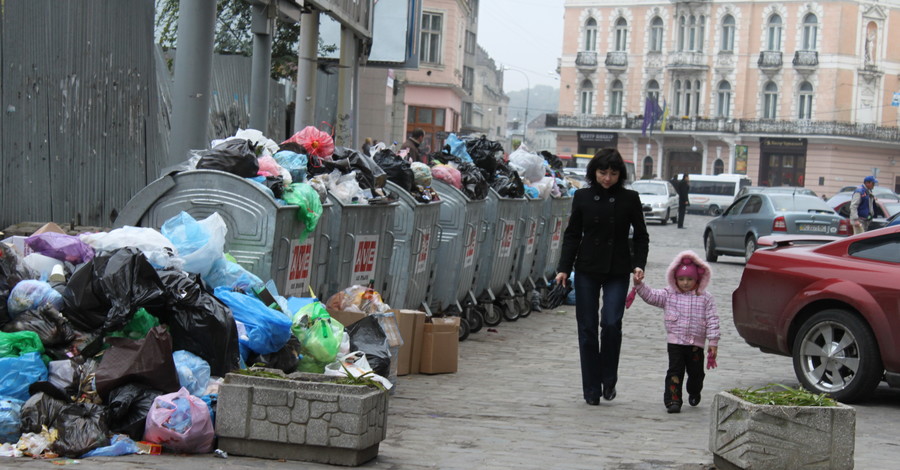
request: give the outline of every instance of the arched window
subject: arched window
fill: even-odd
[[[731,15],[727,15],[722,19],[722,24],[721,51],[726,51],[730,52],[734,50],[735,21],[734,17]]]
[[[804,17],[803,24],[803,39],[802,50],[813,51],[817,49],[817,38],[818,24],[816,14],[810,13]]]
[[[674,83],[674,106],[675,114],[679,115],[681,114],[682,96],[683,91],[682,88],[682,84],[681,80],[676,80]]]
[[[663,48],[664,31],[663,24],[663,20],[657,16],[651,20],[650,43],[650,52],[661,52]]]
[[[685,51],[686,26],[686,17],[682,15],[679,19],[678,42],[678,51]]]
[[[622,82],[619,80],[614,80],[611,86],[610,101],[610,115],[622,115],[623,97],[624,92]]]
[[[704,15],[701,15],[699,18],[697,27],[698,31],[697,38],[696,51],[702,52],[704,47],[705,31],[705,23],[706,19]]]
[[[597,21],[593,18],[588,18],[585,23],[584,46],[584,51],[596,51],[597,31]]]
[[[680,110],[680,114],[684,116],[690,115],[692,107],[692,83],[689,79],[684,82],[684,95],[683,100],[684,106],[682,110]]]
[[[593,83],[589,80],[585,80],[581,83],[580,92],[580,106],[581,114],[587,114],[585,115],[593,114],[594,90]]]
[[[730,111],[732,96],[732,89],[730,83],[724,80],[719,82],[717,89],[718,102],[717,105],[717,117],[727,118],[730,117]]]
[[[651,179],[653,174],[653,158],[648,155],[643,160],[642,178],[647,179]]]
[[[659,101],[659,97],[660,89],[658,82],[655,80],[650,80],[647,84],[647,97],[654,101]]]
[[[812,119],[813,86],[809,82],[805,81],[800,84],[799,93],[798,119]]]
[[[778,91],[778,87],[774,82],[768,81],[764,88],[764,105],[763,114],[765,119],[777,119]]]
[[[623,18],[620,17],[616,22],[615,27],[615,51],[627,51],[627,21]]]
[[[697,21],[695,16],[691,15],[689,19],[688,43],[687,47],[689,51],[696,51],[697,29]]]
[[[696,116],[700,116],[700,103],[701,83],[698,79],[694,84],[694,106],[693,110],[692,115]]]
[[[767,39],[766,43],[768,51],[781,51],[781,39],[783,26],[781,16],[774,14],[769,17],[767,25]]]
[[[724,163],[722,159],[717,159],[714,163],[713,172],[714,175],[718,175],[724,173]]]

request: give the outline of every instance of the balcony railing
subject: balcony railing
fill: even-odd
[[[691,118],[685,119],[669,116],[666,131],[676,134],[703,132],[715,132],[727,134],[746,135],[750,134],[763,135],[807,136],[812,135],[857,138],[883,142],[900,143],[900,127],[881,127],[870,124],[856,124],[847,122],[806,120],[798,121],[758,120],[754,119],[732,120],[721,118]],[[619,129],[627,131],[641,132],[643,121],[642,115],[632,117],[600,115],[574,115],[546,114],[546,126],[552,128],[601,129]],[[653,132],[660,132],[658,122]]]
[[[607,68],[616,69],[622,69],[627,68],[628,63],[628,59],[627,52],[623,51],[609,51],[606,57],[605,64]]]
[[[577,53],[576,60],[575,62],[577,67],[584,69],[596,69],[598,62],[598,53],[595,51],[582,51]]]
[[[761,51],[758,61],[758,66],[761,68],[774,69],[781,68],[783,64],[781,51]]]
[[[703,52],[689,51],[676,51],[669,54],[669,68],[680,69],[708,69],[708,62],[707,57]]]
[[[794,67],[799,68],[816,68],[818,65],[818,55],[817,51],[800,50],[802,51],[795,51],[794,57],[792,62]]]

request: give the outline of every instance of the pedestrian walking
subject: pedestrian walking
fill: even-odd
[[[628,173],[621,155],[616,149],[601,149],[590,161],[586,170],[587,187],[577,190],[574,194],[569,222],[565,232],[555,282],[563,285],[574,266],[575,277],[576,315],[584,400],[590,405],[598,405],[601,396],[606,400],[613,400],[616,396],[617,373],[622,339],[622,323],[630,274],[644,273],[649,247],[649,238],[638,193],[623,187]],[[629,232],[633,229],[633,252],[629,248]],[[600,304],[602,290],[602,309]]]
[[[691,250],[678,253],[668,268],[666,276],[668,286],[662,289],[653,289],[644,282],[644,272],[636,272],[633,277],[637,293],[646,303],[663,309],[667,335],[668,367],[666,374],[663,401],[668,413],[679,413],[683,404],[682,385],[687,371],[687,383],[688,401],[691,406],[696,406],[700,403],[704,377],[704,348],[709,341],[707,367],[712,368],[716,366],[717,347],[720,336],[719,321],[713,295],[707,291],[711,278],[710,266]]]
[[[864,233],[868,229],[869,223],[874,216],[875,197],[872,191],[877,182],[874,176],[866,176],[863,183],[853,192],[850,205],[850,221],[853,228],[854,234]]]
[[[678,210],[678,215],[677,228],[684,228],[684,220],[686,213],[686,209],[689,204],[689,176],[686,172],[677,183],[676,188],[679,197]]]

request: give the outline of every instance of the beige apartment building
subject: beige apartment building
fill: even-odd
[[[636,1],[566,0],[563,50],[558,67],[561,80],[559,113],[546,116],[547,129],[556,131],[558,154],[584,154],[615,145],[626,158],[634,160],[639,178],[657,177],[668,178],[678,173],[739,173],[748,175],[755,184],[804,186],[830,196],[844,186],[860,184],[864,177],[875,172],[881,185],[900,191],[900,36],[900,0],[864,1],[729,1],[707,0]],[[668,110],[665,130],[660,130],[662,118],[644,132],[647,98]]]

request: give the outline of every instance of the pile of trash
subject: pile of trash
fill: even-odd
[[[217,212],[200,221],[183,212],[169,220],[158,230],[126,226],[109,232],[69,235],[51,224],[25,240],[29,255],[0,242],[0,443],[0,456],[65,457],[73,458],[159,452],[161,448],[174,452],[205,453],[214,451],[217,390],[227,372],[252,366],[340,375],[368,374],[390,389],[392,351],[385,330],[393,315],[372,287],[351,286],[334,299],[371,314],[372,321],[355,323],[348,332],[316,298],[287,298],[279,296],[271,280],[265,281],[241,267],[224,249],[227,227]]]

